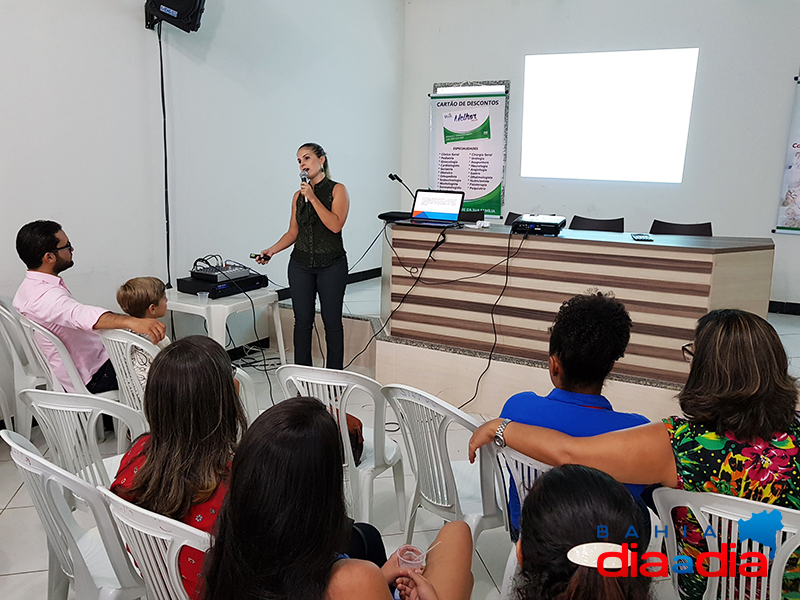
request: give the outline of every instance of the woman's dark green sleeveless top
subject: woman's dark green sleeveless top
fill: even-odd
[[[308,268],[320,268],[328,266],[341,257],[346,256],[341,233],[334,233],[327,228],[320,219],[313,206],[300,195],[297,200],[296,217],[298,228],[298,233],[291,256],[291,259]],[[330,211],[333,200],[333,190],[337,183],[326,177],[314,186],[315,195],[325,207]]]

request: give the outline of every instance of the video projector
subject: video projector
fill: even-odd
[[[536,235],[558,235],[566,224],[566,218],[558,215],[522,214],[512,224],[512,233],[528,233]]]

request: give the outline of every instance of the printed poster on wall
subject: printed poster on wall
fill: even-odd
[[[800,82],[795,86],[796,93],[793,116],[791,123],[780,201],[776,231],[787,233],[800,233]]]
[[[505,170],[507,118],[507,93],[494,93],[479,94],[431,94],[430,187],[435,190],[459,190],[465,192],[464,211],[470,212],[482,210],[488,215],[501,215]]]

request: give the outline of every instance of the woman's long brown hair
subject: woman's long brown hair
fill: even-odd
[[[683,411],[692,421],[704,424],[722,436],[729,431],[740,441],[769,440],[777,433],[786,433],[794,420],[798,395],[794,378],[788,374],[788,360],[782,342],[773,327],[764,319],[752,313],[733,309],[721,309],[710,312],[699,320],[695,334],[693,359],[689,377],[679,396],[680,405]]]
[[[131,491],[137,505],[179,521],[188,513],[192,505],[205,501],[212,495],[221,479],[227,476],[237,443],[247,426],[245,413],[235,388],[230,359],[222,347],[209,337],[191,336],[174,342],[157,355],[150,368],[144,399],[144,413],[150,425],[150,438],[145,448],[146,460],[134,479]]]

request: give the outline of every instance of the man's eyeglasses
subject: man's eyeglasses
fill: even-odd
[[[67,249],[68,249],[71,253],[74,249],[70,242],[68,242],[65,246],[59,247],[56,248],[56,252]]]
[[[688,362],[692,362],[694,355],[694,342],[689,342],[684,344],[681,348],[683,355],[684,360]]]

